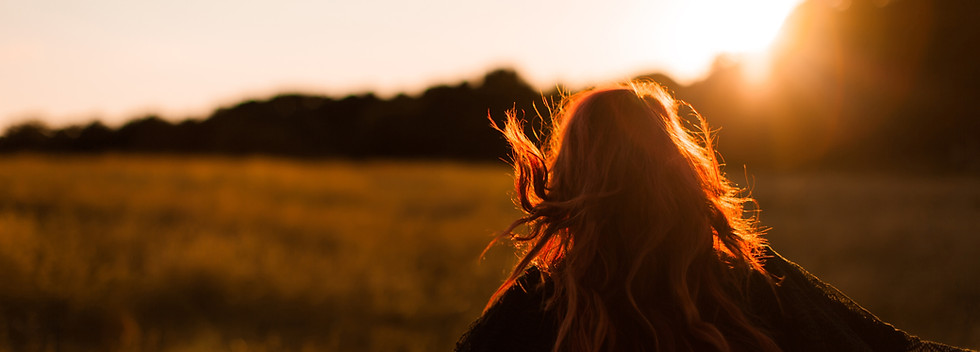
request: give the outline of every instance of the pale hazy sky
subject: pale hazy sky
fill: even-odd
[[[716,53],[764,51],[788,12],[802,0],[550,0],[546,1],[524,0],[335,0],[313,1],[291,0],[0,0],[0,128],[31,118],[42,119],[54,127],[100,119],[111,125],[142,114],[157,113],[167,118],[202,117],[219,105],[234,103],[246,97],[265,98],[283,90],[335,95],[375,91],[384,96],[402,92],[415,94],[432,84],[477,80],[491,68],[512,67],[541,90],[560,82],[573,87],[658,71],[667,72],[683,82],[702,77]]]

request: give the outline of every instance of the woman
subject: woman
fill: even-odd
[[[499,238],[509,238],[524,248],[524,254],[510,276],[493,296],[484,313],[457,344],[457,351],[903,351],[956,350],[948,346],[921,341],[879,320],[833,288],[768,249],[753,219],[743,217],[743,204],[750,201],[721,174],[708,127],[695,113],[696,126],[687,126],[678,113],[679,104],[657,84],[636,83],[593,89],[567,97],[554,113],[549,139],[539,148],[527,138],[512,111],[502,131],[512,146],[517,200],[527,215],[514,222]],[[526,226],[525,235],[513,232]]]

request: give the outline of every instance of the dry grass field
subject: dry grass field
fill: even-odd
[[[482,261],[477,257],[494,232],[503,228],[517,215],[507,196],[512,182],[502,165],[390,162],[306,161],[253,158],[118,156],[61,157],[36,155],[0,156],[0,351],[447,351],[477,314],[515,257],[504,247],[496,248]],[[980,180],[974,177],[888,177],[861,175],[757,175],[754,188],[775,249],[843,290],[884,319],[925,338],[976,348],[980,344]]]

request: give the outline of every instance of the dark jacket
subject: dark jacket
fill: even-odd
[[[764,267],[769,273],[780,279],[775,287],[760,277],[750,280],[748,310],[784,351],[966,351],[958,348],[919,339],[880,320],[832,286],[823,282],[796,264],[789,261],[768,248]],[[543,309],[549,282],[536,268],[531,268],[505,293],[501,299],[473,324],[457,343],[456,352],[540,351],[550,352],[556,339],[558,320],[554,312]]]

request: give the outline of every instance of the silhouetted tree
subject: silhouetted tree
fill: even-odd
[[[115,132],[100,122],[96,121],[82,128],[74,145],[74,150],[86,152],[103,151],[112,148],[118,148],[113,141]]]
[[[158,152],[171,151],[175,150],[177,145],[174,141],[174,134],[175,130],[172,124],[154,115],[150,115],[139,119],[132,120],[123,125],[119,130],[115,132],[113,145],[117,148],[124,150],[147,152]]]
[[[5,151],[28,150],[45,150],[49,139],[52,134],[52,132],[46,125],[39,121],[30,121],[14,125],[7,128],[2,138],[0,138],[0,150]]]
[[[980,106],[973,101],[980,90],[980,23],[975,19],[980,10],[978,1],[891,1],[855,0],[836,3],[810,0],[800,5],[787,21],[772,57],[771,79],[764,90],[747,83],[744,68],[737,57],[719,57],[707,78],[684,87],[662,73],[639,76],[663,83],[680,98],[693,104],[720,133],[719,149],[731,166],[751,165],[755,168],[925,166],[956,170],[980,170]],[[506,110],[515,109],[528,120],[527,130],[539,130],[543,122],[536,114],[549,114],[548,103],[558,101],[559,91],[541,92],[532,88],[512,69],[490,71],[478,81],[431,87],[417,96],[400,95],[384,100],[372,94],[352,95],[341,99],[303,94],[283,94],[264,100],[250,100],[228,107],[222,107],[203,120],[185,120],[175,125],[154,115],[136,119],[115,130],[98,123],[52,130],[35,121],[13,126],[0,139],[0,152],[27,150],[82,152],[115,151],[285,155],[306,157],[500,159],[507,155],[507,146],[489,123],[502,123]]]

